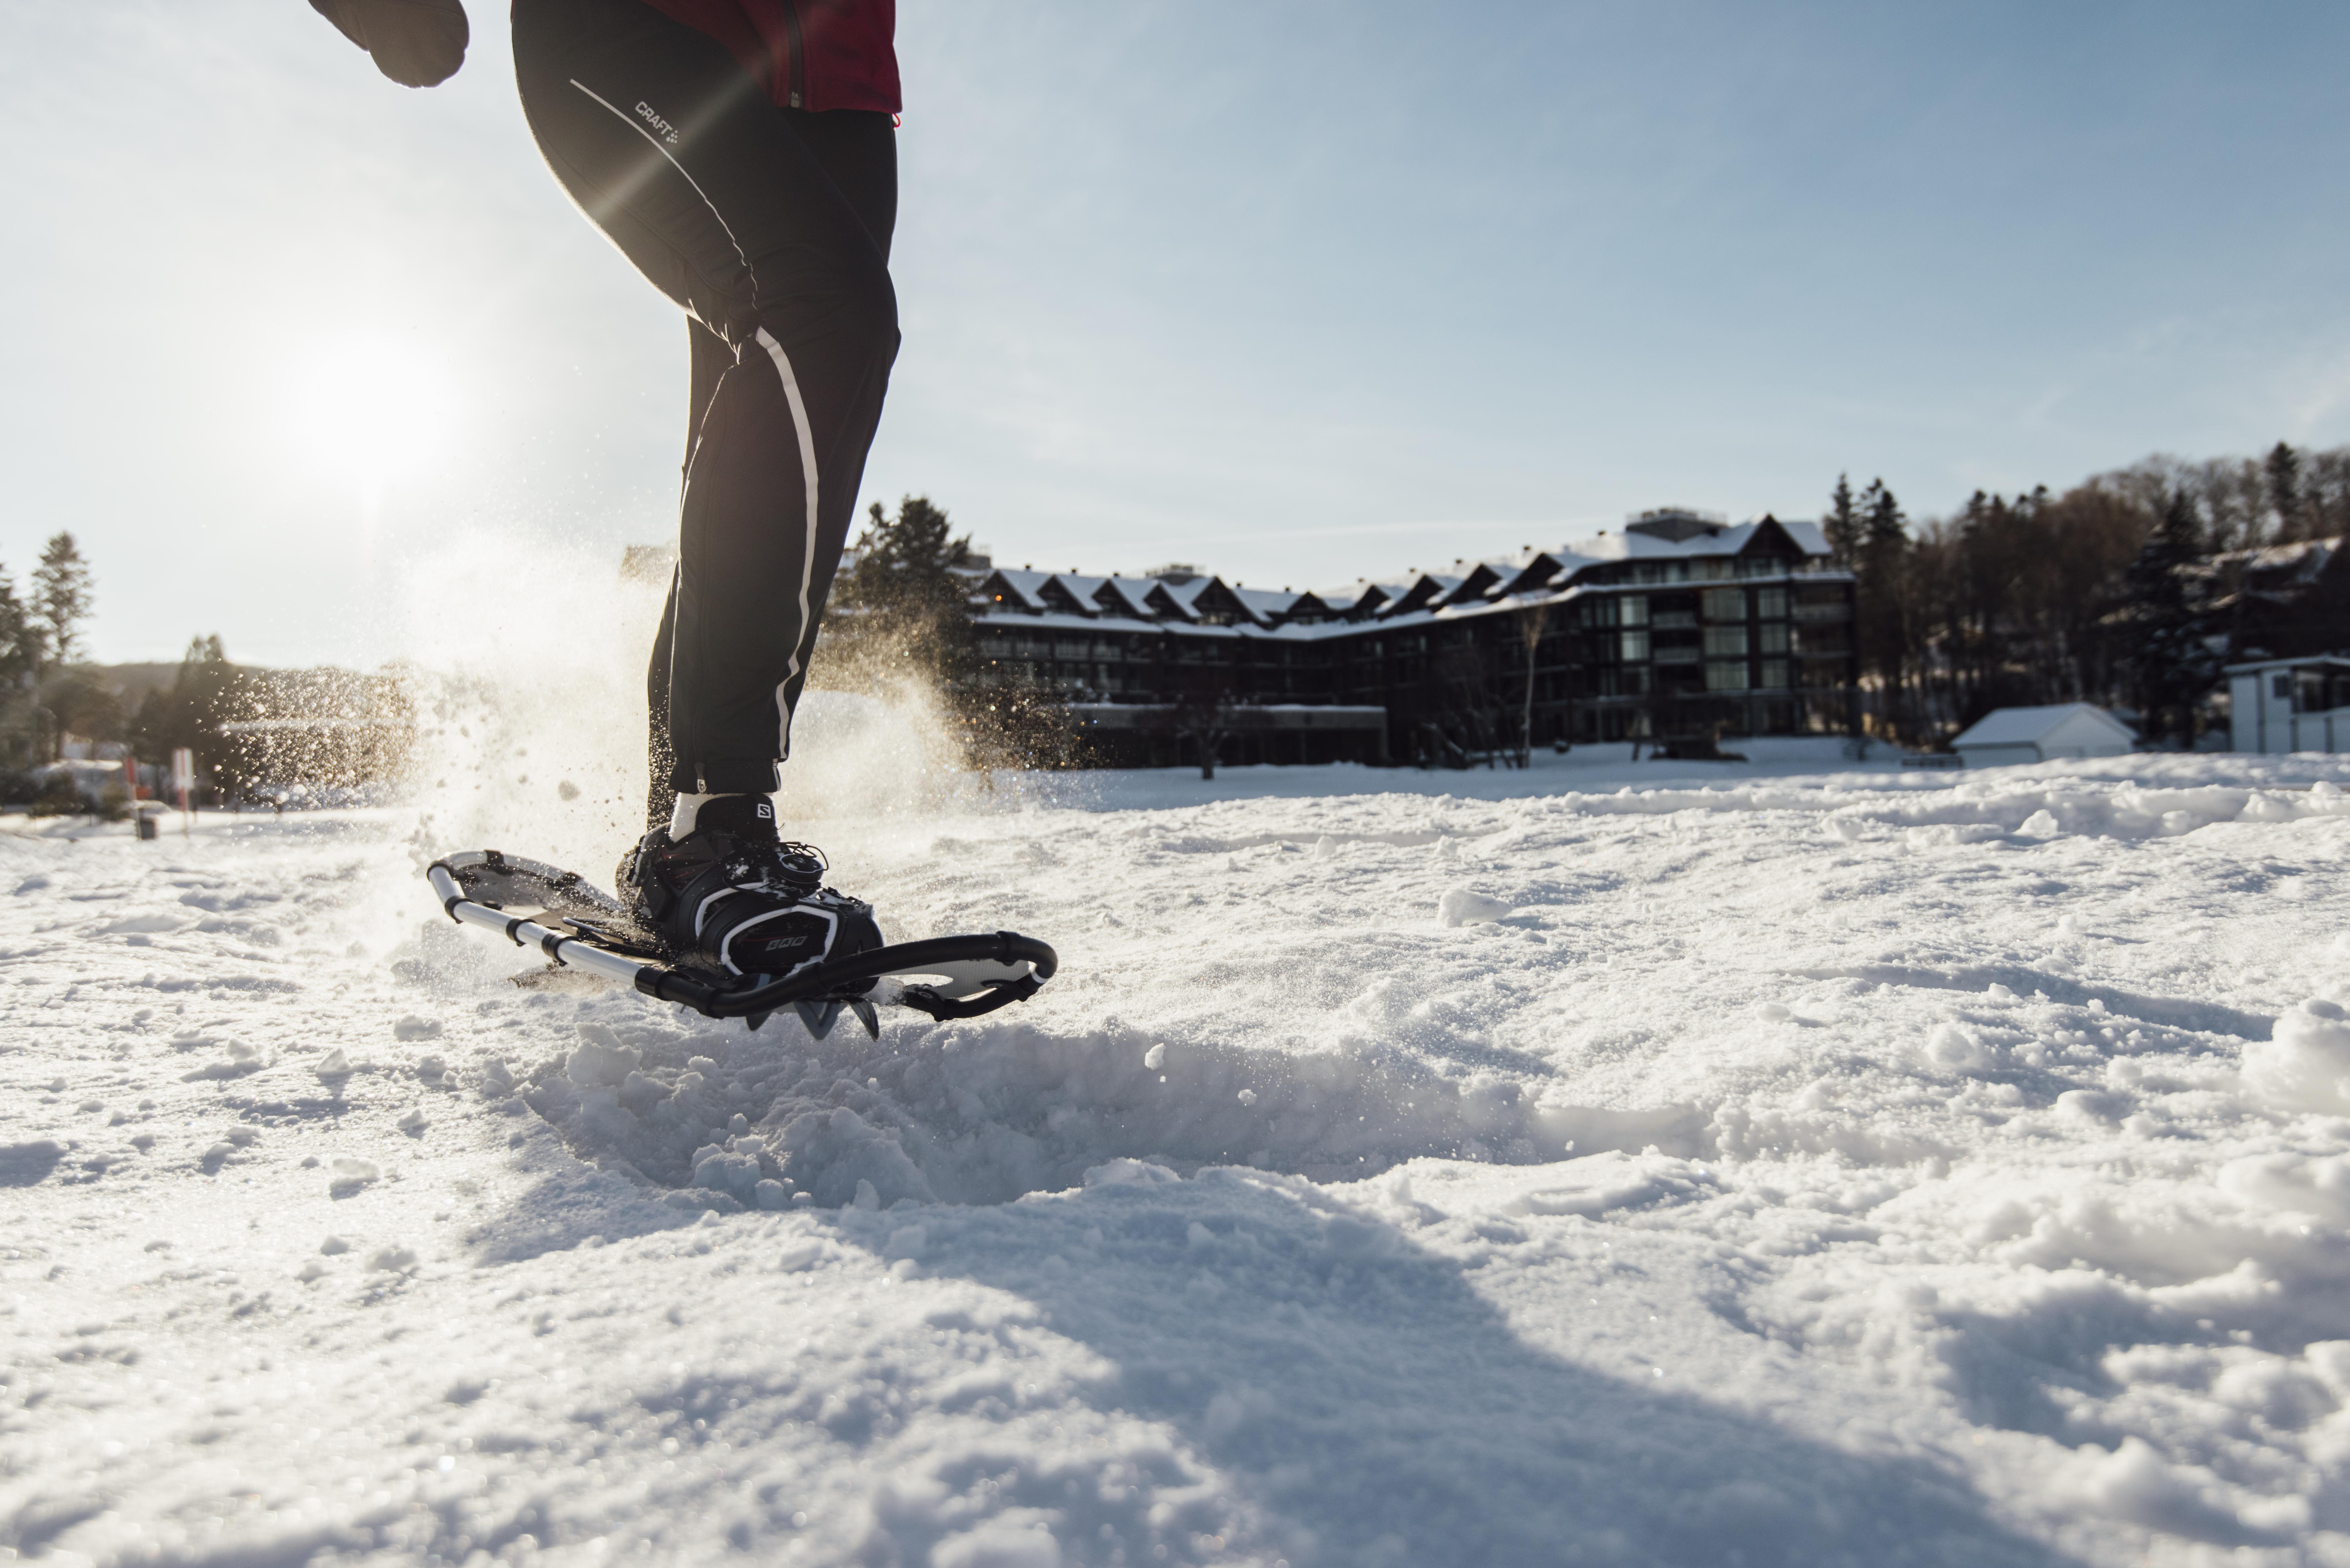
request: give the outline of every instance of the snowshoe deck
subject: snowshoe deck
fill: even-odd
[[[775,1011],[791,1006],[817,1038],[828,1033],[844,1006],[852,1011],[869,1033],[879,1034],[875,1003],[907,1006],[936,1019],[972,1017],[1032,996],[1056,970],[1056,956],[1046,943],[1009,932],[940,938],[889,946],[809,965],[784,978],[743,977],[718,971],[668,950],[618,899],[575,872],[491,849],[458,853],[432,863],[425,874],[452,920],[499,931],[519,946],[536,946],[556,966],[596,973],[715,1018],[746,1017],[754,1030]]]

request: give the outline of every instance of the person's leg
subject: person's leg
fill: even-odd
[[[848,113],[812,116],[774,109],[722,47],[633,0],[518,0],[515,12],[516,68],[526,116],[557,178],[625,254],[698,322],[697,371],[715,370],[688,456],[681,515],[680,566],[665,625],[669,787],[701,794],[772,789],[825,600],[847,530],[898,338],[885,254],[895,199],[894,143],[888,116]],[[653,753],[662,750],[658,704]]]
[[[657,827],[670,824],[678,792],[672,781],[677,761],[670,727],[671,649],[674,639],[677,575],[675,571],[650,654],[648,673],[649,743],[648,752],[647,826]],[[689,315],[686,324],[689,339],[689,386],[686,448],[681,472],[681,496],[702,422],[723,373],[734,363],[734,353],[723,340]]]

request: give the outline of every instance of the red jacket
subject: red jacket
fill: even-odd
[[[898,112],[901,107],[894,40],[894,0],[648,0],[657,10],[722,42],[762,85],[776,106],[813,110],[856,109]]]

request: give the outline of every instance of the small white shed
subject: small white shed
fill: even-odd
[[[2004,708],[1995,711],[1957,737],[1952,743],[1968,767],[2021,764],[2054,760],[2125,755],[2137,748],[2137,737],[2127,725],[2103,709],[2085,702],[2045,706]]]

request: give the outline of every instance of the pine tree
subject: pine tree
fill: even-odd
[[[1906,515],[1894,494],[1880,478],[1873,479],[1859,499],[1858,528],[1852,568],[1856,578],[1857,622],[1855,632],[1864,681],[1874,677],[1883,721],[1898,729],[1908,639],[1905,587],[1910,545]]]
[[[219,635],[193,637],[170,687],[151,690],[142,700],[130,728],[135,749],[140,756],[162,760],[174,747],[185,747],[203,754],[215,749],[219,723],[225,715],[230,693],[239,678],[235,668],[227,659]]]
[[[971,539],[953,535],[948,514],[925,497],[907,496],[892,518],[878,502],[869,506],[868,525],[856,543],[858,560],[835,596],[836,627],[848,646],[841,651],[869,677],[909,671],[933,680],[954,680],[967,673],[972,642],[968,584],[951,571],[971,558]]]
[[[1841,472],[1831,496],[1830,509],[1822,518],[1823,528],[1836,562],[1840,566],[1851,570],[1856,561],[1862,535],[1862,520],[1846,474]]]
[[[2301,454],[2281,440],[2263,460],[2269,504],[2278,518],[2276,537],[2279,542],[2292,542],[2306,537],[2306,507],[2303,495]]]
[[[2192,741],[2194,705],[2216,677],[2215,663],[2189,595],[2185,571],[2199,558],[2197,514],[2192,498],[2182,489],[2174,490],[2164,513],[2125,572],[2120,611],[2125,626],[2125,661],[2148,739],[2173,735],[2183,741]]]
[[[0,566],[0,686],[20,687],[43,667],[46,640],[29,606],[18,598],[13,578]]]
[[[93,590],[90,573],[70,532],[60,532],[47,541],[34,576],[34,590],[30,607],[34,621],[43,635],[48,664],[70,664],[80,651],[80,626],[91,612]]]

